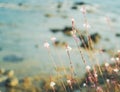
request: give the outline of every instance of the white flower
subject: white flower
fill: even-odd
[[[53,82],[50,82],[50,86],[53,87],[55,86],[55,82],[51,81]]]
[[[49,43],[47,42],[45,42],[44,45],[45,48],[49,48]]]
[[[97,77],[99,76],[95,73],[94,76]]]
[[[108,79],[106,79],[106,81],[108,84],[110,80]]]
[[[86,67],[87,70],[90,70],[91,68],[88,64]]]
[[[86,13],[86,8],[85,7],[81,7],[80,11],[84,14]]]
[[[116,59],[115,57],[116,61],[120,61],[119,60],[118,56]]]
[[[105,63],[105,66],[108,67],[110,65],[107,63]]]
[[[84,88],[86,85],[86,83],[83,83]]]
[[[120,71],[116,68],[112,70],[115,72],[117,72]]]
[[[115,61],[115,58],[113,57],[112,56],[111,61]]]
[[[74,22],[75,21],[73,17],[71,20],[73,24]]]
[[[67,45],[66,47],[66,51],[71,51],[73,49],[71,47]]]
[[[71,80],[67,80],[67,83],[71,84]]]
[[[57,38],[53,37],[52,36],[51,41],[55,42],[57,40],[55,39]]]
[[[84,23],[83,26],[83,27],[87,28],[91,28],[91,27],[88,23]]]

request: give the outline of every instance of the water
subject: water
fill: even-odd
[[[41,72],[49,72],[50,69],[51,71],[53,66],[49,58],[47,51],[43,46],[43,44],[46,40],[51,43],[49,39],[53,36],[54,36],[61,40],[66,41],[72,46],[75,47],[75,44],[72,38],[68,37],[67,37],[61,33],[54,34],[50,32],[51,27],[52,28],[62,28],[65,26],[70,26],[71,24],[71,18],[74,17],[76,22],[76,26],[81,29],[83,29],[82,24],[83,26],[83,17],[80,11],[79,10],[74,10],[70,9],[70,8],[74,2],[78,1],[80,0],[64,0],[63,5],[61,9],[59,9],[60,12],[56,12],[59,10],[56,7],[58,3],[63,1],[61,0],[11,0],[13,1],[8,0],[0,0],[0,48],[2,48],[2,51],[0,51],[0,67],[2,68],[9,69],[13,69],[15,70],[18,77],[21,77],[29,75],[33,75],[37,74]],[[87,16],[88,20],[92,27],[90,30],[90,33],[97,32],[101,34],[102,36],[102,40],[99,45],[99,47],[101,47],[109,49],[116,49],[114,50],[120,49],[120,43],[119,38],[115,37],[115,33],[119,33],[120,25],[119,27],[120,20],[119,16],[120,12],[119,10],[120,6],[119,5],[120,1],[118,0],[115,1],[111,0],[107,0],[103,1],[99,0],[83,0],[95,11],[92,13],[87,14]],[[6,62],[2,59],[6,56],[10,56],[8,55],[14,55],[18,56],[23,57],[24,61],[15,63],[11,62]],[[76,51],[78,50],[71,51],[71,55],[75,65],[79,64],[80,66],[84,65],[80,59],[79,52]],[[68,66],[69,62],[65,49],[61,48],[57,48],[57,51],[63,59],[61,60],[64,60],[64,64]],[[109,16],[113,21],[111,24],[113,30],[111,31],[105,20],[105,16]],[[52,52],[51,52],[54,57],[56,63],[59,65],[58,61],[59,62],[57,57],[53,46],[51,46]],[[45,14],[51,14],[52,17],[49,18],[45,17]],[[103,40],[107,38],[111,39],[110,40],[109,43]],[[104,60],[105,59],[109,60],[109,55],[105,55],[108,57],[102,59]],[[87,56],[85,56],[87,59],[89,65],[89,60]],[[67,16],[67,19],[62,17]],[[36,48],[37,45],[40,48]],[[115,45],[112,44],[117,44]]]

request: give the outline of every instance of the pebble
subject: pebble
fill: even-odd
[[[6,81],[6,85],[9,86],[13,87],[18,85],[19,84],[19,80],[15,77],[13,78],[11,78]]]
[[[6,72],[3,74],[9,77],[13,77],[14,75],[14,71],[12,70],[6,70],[8,71],[4,71]]]

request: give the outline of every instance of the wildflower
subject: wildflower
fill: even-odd
[[[44,45],[45,48],[49,48],[49,43],[47,42],[45,42]]]
[[[119,60],[118,56],[116,59],[115,57],[116,61],[120,61]]]
[[[86,71],[87,69],[89,71],[91,68],[88,64],[86,67]]]
[[[55,42],[57,40],[55,39],[57,38],[53,37],[52,36],[51,41]]]
[[[103,89],[101,87],[97,87],[96,92],[103,92]]]
[[[87,8],[83,7],[79,10],[84,14],[86,13],[86,9]]]
[[[83,86],[86,87],[86,83],[83,83]]]
[[[91,27],[88,23],[84,23],[83,26],[83,27],[87,28],[91,28]]]
[[[50,84],[51,87],[54,87],[55,86],[55,82],[51,81]]]
[[[110,65],[107,63],[105,63],[105,67],[108,67]]]
[[[75,22],[74,18],[70,19],[72,20],[72,30],[76,29],[75,28]]]
[[[70,84],[71,84],[71,80],[67,80],[67,83]]]
[[[66,47],[66,51],[71,51],[73,49],[71,47],[67,45]]]
[[[113,57],[112,56],[111,61],[115,61],[115,58]]]
[[[106,82],[109,83],[111,81],[108,79],[106,79]]]
[[[112,70],[115,72],[117,72],[120,71],[116,68]]]
[[[98,77],[97,73],[95,73],[94,76],[97,77]]]
[[[74,18],[70,19],[72,20],[72,23],[74,23]]]

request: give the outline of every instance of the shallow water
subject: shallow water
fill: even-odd
[[[78,50],[76,50],[76,46],[73,39],[64,35],[61,33],[54,34],[50,32],[51,27],[52,28],[62,28],[65,26],[71,26],[71,18],[74,17],[76,22],[76,26],[80,29],[85,29],[82,27],[83,23],[83,17],[80,11],[79,10],[74,10],[70,9],[70,8],[74,2],[79,1],[79,0],[67,0],[64,1],[61,9],[58,10],[56,7],[58,3],[58,2],[62,2],[62,0],[45,0],[47,1],[41,0],[11,0],[13,1],[5,0],[0,0],[0,48],[2,48],[2,50],[0,50],[0,67],[2,68],[15,70],[18,77],[28,76],[38,74],[42,72],[50,73],[48,72],[50,71],[54,71],[53,69],[53,65],[48,55],[47,50],[43,47],[43,43],[47,40],[49,43],[50,41],[51,49],[51,53],[53,56],[57,65],[60,65],[60,60],[58,60],[58,56],[56,52],[49,39],[53,36],[54,36],[58,39],[63,41],[67,41],[73,48],[73,51],[71,52],[71,56],[74,66],[83,69],[82,71],[75,70],[79,73],[79,72],[84,73],[84,70],[85,67],[82,62]],[[115,33],[120,33],[119,28],[120,30],[120,20],[119,16],[120,12],[119,10],[120,6],[119,5],[120,1],[118,0],[115,1],[111,0],[107,0],[103,1],[99,0],[83,0],[95,11],[92,13],[88,13],[87,16],[89,22],[92,27],[89,31],[90,33],[97,32],[101,34],[102,38],[98,46],[98,48],[103,48],[115,50],[120,49],[120,43],[119,38],[115,37]],[[62,60],[65,66],[68,67],[69,65],[69,61],[66,52],[64,48],[56,48],[57,52]],[[5,62],[3,58],[10,55],[15,55],[24,59],[20,62]],[[107,16],[108,16],[113,20],[111,24],[112,26],[112,32],[110,29],[105,20],[106,15]],[[98,59],[100,59],[100,61],[105,60],[109,61],[110,59],[109,54],[108,56],[105,52],[105,56],[103,55],[101,60],[101,55],[97,55]],[[93,63],[85,53],[85,59],[86,57],[87,64],[93,64]],[[50,14],[52,16],[49,18],[45,17],[46,14]],[[109,43],[105,41],[106,38],[110,39]],[[62,17],[67,16],[67,19]]]

